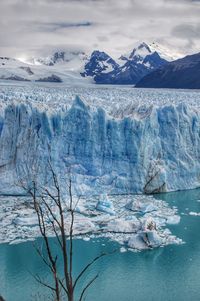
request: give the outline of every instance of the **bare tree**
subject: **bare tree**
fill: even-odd
[[[106,253],[102,253],[86,265],[80,272],[76,278],[73,275],[73,254],[74,248],[73,244],[74,234],[74,225],[75,211],[79,201],[79,198],[75,199],[73,198],[72,187],[72,181],[70,173],[67,185],[68,198],[68,202],[62,198],[61,187],[56,174],[50,162],[49,161],[50,172],[52,176],[53,190],[46,187],[39,187],[34,179],[32,183],[32,187],[27,189],[23,182],[22,187],[30,194],[33,200],[34,208],[37,216],[40,232],[43,239],[47,255],[46,257],[41,247],[35,245],[36,251],[50,271],[53,279],[53,284],[50,284],[45,281],[38,275],[33,275],[36,280],[42,285],[51,290],[55,301],[67,300],[70,301],[75,301],[75,293],[79,282],[93,264],[102,257],[106,255]],[[53,231],[54,236],[55,236],[61,251],[61,257],[63,269],[63,277],[60,277],[58,269],[58,256],[53,253],[49,238],[49,230]],[[97,273],[92,279],[91,278],[82,289],[78,301],[82,301],[88,289],[98,277]]]

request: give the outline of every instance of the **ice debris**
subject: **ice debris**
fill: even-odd
[[[111,196],[101,195],[88,198],[85,197],[81,198],[75,212],[74,233],[76,236],[86,240],[97,237],[104,237],[120,243],[122,247],[137,250],[153,248],[170,244],[178,244],[182,242],[179,238],[175,237],[166,227],[168,223],[177,223],[180,219],[176,208],[170,208],[167,203],[149,196],[124,195],[124,196],[119,195]],[[23,241],[32,240],[40,235],[37,223],[37,219],[30,199],[26,197],[13,197],[0,196],[0,243],[19,243]],[[137,212],[134,206],[134,211],[127,209],[126,204],[133,203],[136,201],[141,204]],[[141,208],[154,208],[154,211],[141,213]],[[69,229],[69,220],[67,217],[68,212],[65,211],[66,229]],[[54,235],[53,231],[48,229],[50,237]]]

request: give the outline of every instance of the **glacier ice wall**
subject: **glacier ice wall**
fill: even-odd
[[[33,106],[26,104],[8,104],[0,118],[0,193],[18,193],[20,189],[17,184],[19,180],[26,177],[30,179],[32,175],[37,173],[41,183],[48,183],[48,160],[50,154],[54,166],[61,174],[65,174],[67,166],[70,166],[76,182],[82,193],[87,190],[97,193],[102,191],[110,193],[127,193],[131,192],[144,193],[160,192],[200,187],[200,113],[194,109],[190,108],[183,104],[178,105],[152,106],[144,111],[142,107],[131,117],[115,118],[107,115],[103,109],[99,108],[95,110],[88,106],[77,97],[70,108],[50,113],[40,110]]]

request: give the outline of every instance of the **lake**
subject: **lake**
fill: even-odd
[[[80,285],[80,288],[88,280],[98,272],[100,276],[87,292],[86,301],[111,301],[109,300],[121,301],[195,301],[200,300],[200,216],[189,215],[189,212],[200,212],[200,189],[188,191],[176,192],[155,196],[165,200],[172,206],[177,206],[181,219],[179,225],[170,226],[169,229],[186,243],[179,245],[170,245],[163,248],[134,253],[136,252],[129,251],[122,253],[120,251],[105,257],[94,265]],[[47,291],[36,282],[31,274],[35,275],[38,274],[44,279],[48,279],[48,271],[36,253],[32,241],[15,245],[0,244],[0,292],[7,301],[49,300],[47,297]],[[89,241],[79,240],[75,240],[75,252],[74,273],[77,274],[79,270],[93,258],[104,251],[109,252],[120,247],[116,242],[112,242],[102,238],[98,239],[96,238]],[[58,247],[52,237],[52,245],[56,253]]]

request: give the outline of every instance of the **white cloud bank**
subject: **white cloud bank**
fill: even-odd
[[[200,48],[200,33],[199,35],[200,23],[199,19],[200,13],[200,1],[194,0],[103,0],[0,0],[0,56],[13,56],[15,57],[27,54],[42,53],[47,53],[53,49],[78,49],[89,51],[96,49],[104,50],[112,55],[117,56],[129,49],[133,48],[134,44],[139,41],[151,42],[155,41],[169,46],[185,54],[189,53],[198,52]]]

